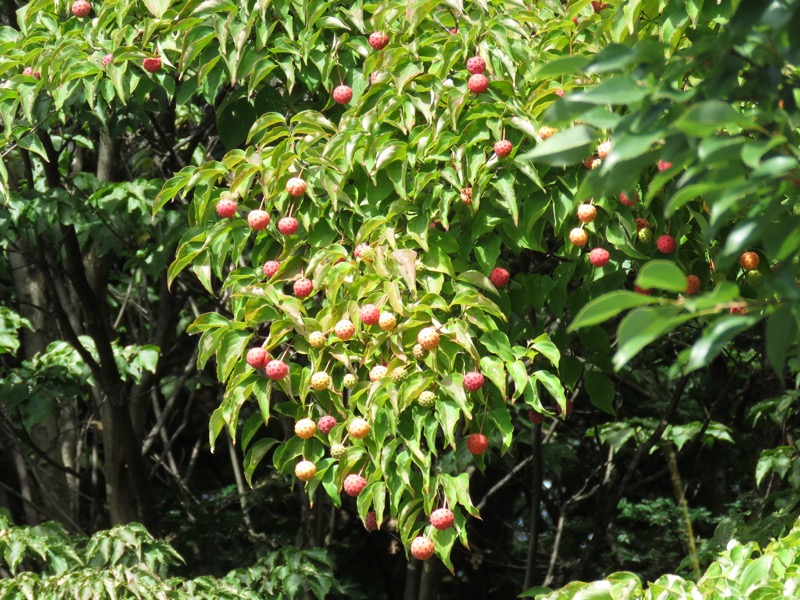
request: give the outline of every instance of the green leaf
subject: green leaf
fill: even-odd
[[[494,383],[500,391],[501,395],[505,400],[506,396],[506,377],[503,360],[495,357],[485,356],[480,359],[481,372],[487,376],[492,383]]]
[[[616,415],[613,405],[615,394],[614,384],[606,374],[600,371],[588,371],[584,377],[584,386],[590,398],[590,402],[599,409],[614,416]]]
[[[556,401],[562,411],[564,415],[566,411],[566,398],[563,386],[558,378],[553,374],[547,371],[539,370],[532,373],[534,378],[541,382]]]
[[[720,353],[725,345],[740,333],[756,324],[762,317],[751,315],[730,315],[722,317],[704,331],[703,335],[693,346],[689,354],[689,359],[684,371],[689,373],[707,365]]]
[[[639,85],[632,77],[626,76],[622,76],[606,80],[584,92],[577,92],[570,95],[570,101],[601,105],[608,105],[631,104],[639,101],[646,97],[649,93],[647,89]]]
[[[557,133],[539,144],[531,150],[518,157],[521,160],[530,160],[534,162],[540,162],[554,166],[567,166],[581,162],[588,155],[595,140],[587,126],[580,125]]]
[[[766,328],[766,336],[767,356],[773,368],[780,378],[783,379],[783,371],[787,353],[789,349],[797,341],[797,323],[790,304],[785,304],[769,317]]]
[[[693,315],[679,314],[682,309],[677,306],[662,306],[658,307],[643,307],[630,312],[621,322],[617,332],[618,348],[613,360],[615,369],[619,370],[623,366],[643,348],[657,339],[671,331],[683,323],[693,318]]]
[[[729,125],[747,124],[744,118],[729,104],[719,100],[709,100],[693,106],[680,116],[673,124],[676,128],[690,136],[699,137],[706,137]]]
[[[534,70],[531,76],[534,79],[552,79],[560,76],[583,72],[591,60],[589,57],[581,55],[574,55],[548,61],[543,64]]]
[[[164,14],[169,7],[170,3],[170,0],[143,0],[143,2],[151,14],[159,20]]]
[[[244,457],[244,472],[248,485],[252,486],[252,476],[254,471],[272,447],[280,443],[277,439],[267,438],[256,441]]]
[[[646,290],[651,289],[657,289],[674,292],[682,292],[686,290],[687,283],[685,275],[674,262],[666,260],[651,260],[644,264],[641,269],[637,278],[636,283],[639,287]]]
[[[622,290],[605,294],[588,303],[580,310],[568,329],[570,333],[578,329],[602,323],[628,309],[648,304],[660,303],[661,299],[629,291]]]

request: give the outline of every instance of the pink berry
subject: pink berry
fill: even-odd
[[[445,530],[453,526],[454,520],[454,515],[452,511],[446,508],[442,508],[432,511],[430,521],[434,528],[441,530]]]
[[[639,202],[639,198],[638,193],[634,192],[631,197],[626,192],[622,192],[619,196],[620,202],[624,205],[629,207],[634,205]]]
[[[256,369],[265,367],[269,361],[270,357],[267,351],[263,348],[258,347],[256,348],[251,348],[247,353],[246,360],[249,365]]]
[[[657,241],[657,247],[660,252],[665,254],[669,254],[676,250],[676,243],[675,239],[671,236],[666,234],[659,237]]]
[[[662,172],[672,167],[672,163],[661,159],[659,159],[657,165],[658,171]]]
[[[689,275],[686,279],[687,283],[686,288],[686,294],[691,295],[695,294],[700,289],[701,283],[699,278],[695,275]]]
[[[267,376],[272,380],[277,381],[282,379],[289,373],[289,368],[287,364],[282,361],[277,359],[273,359],[266,364],[265,371]]]
[[[346,341],[352,338],[355,332],[355,328],[352,322],[346,319],[345,319],[338,322],[334,328],[334,332],[341,340]]]
[[[360,313],[360,317],[362,322],[366,325],[373,325],[379,322],[380,315],[380,311],[376,305],[370,304],[366,304],[361,308]]]
[[[84,18],[91,12],[92,8],[91,4],[86,0],[77,0],[72,4],[71,11],[74,16],[78,18]]]
[[[489,444],[488,439],[483,433],[475,433],[468,436],[466,444],[469,451],[473,454],[482,454],[487,451]]]
[[[278,271],[280,267],[280,261],[267,261],[263,266],[263,272],[266,277],[271,277],[275,275]]]
[[[231,218],[236,214],[237,210],[237,204],[234,200],[228,199],[223,199],[218,202],[216,206],[216,211],[218,215],[223,218]]]
[[[104,55],[102,59],[102,63],[103,67],[106,67],[113,62],[113,55],[109,53],[109,54]]]
[[[480,94],[486,92],[488,88],[489,83],[487,78],[482,74],[474,74],[469,78],[468,82],[468,86],[469,90],[476,94]]]
[[[596,267],[603,267],[609,262],[610,256],[608,251],[602,248],[594,248],[589,254],[589,259],[591,264]]]
[[[464,386],[469,392],[474,392],[480,389],[484,383],[484,376],[480,372],[476,371],[472,371],[464,376]]]
[[[335,417],[328,415],[322,417],[318,420],[317,427],[321,434],[327,434],[335,427],[337,423],[337,419]]]
[[[294,282],[293,287],[293,291],[295,296],[299,298],[306,298],[312,293],[313,289],[313,282],[306,278],[300,278]]]
[[[160,57],[148,57],[143,60],[143,67],[147,72],[152,73],[156,73],[161,70],[162,63]]]
[[[373,511],[369,511],[366,516],[364,521],[364,525],[367,530],[373,532],[371,531],[376,531],[380,528],[378,526],[376,513]]]
[[[299,225],[298,221],[293,217],[284,217],[279,220],[277,227],[280,233],[284,235],[291,235],[297,232]]]
[[[348,86],[342,84],[336,87],[333,92],[333,97],[334,101],[340,104],[345,104],[349,103],[352,98],[353,94],[352,89]]]
[[[366,480],[361,476],[356,474],[351,473],[344,479],[343,488],[346,494],[352,497],[357,497],[366,486],[367,484]]]
[[[472,74],[482,74],[485,70],[487,65],[485,61],[482,57],[478,56],[473,56],[467,60],[466,67],[468,71]]]
[[[250,227],[256,231],[262,231],[270,224],[270,215],[266,211],[260,210],[252,210],[248,215],[247,220]]]
[[[434,555],[435,549],[434,543],[425,537],[419,536],[412,541],[410,548],[411,553],[417,560],[426,560],[430,558]]]
[[[556,95],[560,97],[564,97],[565,93],[563,89],[556,89],[555,92]]]
[[[307,188],[306,182],[302,179],[297,177],[293,177],[288,180],[286,184],[286,189],[289,194],[294,197],[298,197],[303,195]]]
[[[377,50],[381,50],[387,46],[389,42],[389,36],[384,32],[376,31],[371,34],[368,39],[370,45],[373,49]]]
[[[510,273],[505,269],[499,267],[495,267],[492,271],[489,276],[489,278],[493,285],[498,288],[505,287],[508,283],[510,279]]]
[[[512,143],[508,140],[502,140],[494,143],[494,150],[498,157],[503,158],[507,157],[512,151],[513,147]]]

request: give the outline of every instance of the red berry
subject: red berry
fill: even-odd
[[[473,371],[466,374],[463,381],[466,389],[471,392],[474,392],[481,388],[484,382],[484,377],[479,371]]]
[[[555,92],[556,95],[560,97],[564,97],[565,93],[563,89],[556,89]]]
[[[454,515],[452,511],[446,508],[441,508],[431,512],[430,521],[434,528],[441,530],[445,530],[453,526],[454,520]]]
[[[113,55],[109,53],[109,54],[104,55],[102,62],[103,67],[107,67],[113,60]]]
[[[505,268],[496,267],[492,271],[488,277],[494,286],[499,288],[504,287],[508,284],[510,278],[510,274]]]
[[[749,251],[741,254],[739,258],[739,263],[742,268],[748,271],[757,269],[760,263],[760,256],[755,252]]]
[[[363,323],[367,325],[373,325],[379,322],[380,315],[380,311],[376,305],[370,304],[366,304],[361,308],[360,313],[360,318]]]
[[[486,62],[482,57],[478,56],[473,56],[467,60],[466,67],[468,71],[472,74],[481,74],[485,71],[486,67]]]
[[[371,34],[368,39],[370,45],[373,49],[377,50],[381,50],[387,46],[389,42],[389,36],[384,32],[375,31]]]
[[[157,73],[161,68],[161,57],[148,57],[143,60],[143,68],[150,73]]]
[[[592,1],[591,4],[593,9],[595,13],[598,13],[609,6],[606,2]]]
[[[306,182],[302,179],[297,177],[293,177],[288,180],[286,184],[286,189],[289,194],[294,197],[298,197],[303,195],[307,188]]]
[[[512,151],[513,147],[512,143],[508,140],[502,140],[494,143],[494,150],[498,157],[503,158],[507,157]]]
[[[568,399],[566,402],[566,409],[565,414],[568,416],[572,412],[574,407],[574,403],[573,401]],[[559,416],[562,412],[560,405],[556,405],[556,411]]]
[[[652,295],[652,290],[642,288],[635,284],[634,289],[635,292],[644,295],[648,295],[646,296]]]
[[[604,267],[609,261],[610,255],[608,251],[602,248],[594,248],[589,254],[589,259],[591,264],[596,267]]]
[[[279,220],[277,227],[280,233],[284,235],[291,235],[297,232],[299,225],[298,221],[293,217],[284,217]]]
[[[480,94],[485,92],[488,88],[489,83],[487,78],[482,74],[474,74],[469,78],[468,82],[468,86],[469,90],[476,94]]]
[[[627,193],[623,192],[619,195],[620,202],[624,205],[629,207],[635,205],[639,200],[638,193],[634,192],[631,197]]]
[[[85,17],[91,12],[92,8],[91,4],[86,0],[76,0],[72,5],[71,10],[72,14],[76,17],[81,18]]]
[[[294,295],[300,298],[306,298],[312,293],[313,289],[313,282],[306,278],[300,278],[294,282],[293,287]]]
[[[237,204],[234,200],[228,199],[223,199],[218,202],[216,206],[216,211],[218,215],[223,218],[231,218],[236,214],[237,210]]]
[[[337,419],[335,417],[328,415],[321,417],[318,421],[317,426],[319,431],[323,434],[327,434],[335,427],[337,423]]]
[[[544,416],[540,413],[532,409],[528,410],[528,418],[532,423],[536,424],[540,424],[544,421]]]
[[[352,98],[353,94],[352,89],[348,86],[342,84],[336,87],[333,92],[333,97],[334,101],[340,104],[345,104],[349,103]]]
[[[352,497],[357,497],[366,486],[367,484],[366,479],[359,475],[350,473],[344,480],[343,485],[344,492]]]
[[[251,348],[247,353],[246,360],[249,365],[257,369],[265,367],[269,361],[270,357],[267,351],[262,348],[258,347],[256,348]]]
[[[587,224],[593,222],[596,217],[597,213],[596,207],[591,204],[581,204],[578,208],[577,212],[577,216],[579,220],[583,223]]]
[[[276,261],[267,261],[263,266],[263,272],[266,277],[271,277],[276,274],[280,267],[280,262]]]
[[[267,376],[271,379],[276,381],[284,378],[289,373],[289,368],[287,364],[282,361],[277,359],[273,359],[267,363],[265,370]]]
[[[430,558],[434,555],[435,549],[434,543],[425,537],[419,536],[412,541],[410,548],[411,553],[417,560],[426,560]]]
[[[335,334],[342,340],[346,341],[352,338],[355,332],[355,328],[352,322],[346,319],[338,322],[334,329]]]
[[[671,236],[666,234],[659,237],[657,241],[657,247],[660,252],[665,254],[669,254],[676,250],[676,243],[675,239]]]
[[[364,524],[365,528],[369,531],[376,531],[379,529],[377,521],[376,513],[373,511],[369,511],[365,517]]]
[[[685,292],[689,295],[695,294],[700,288],[701,284],[700,280],[697,276],[693,275],[689,275],[686,279],[687,283]]]
[[[270,224],[270,215],[266,211],[260,210],[252,210],[248,215],[247,220],[250,227],[256,231],[262,231]]]
[[[661,172],[666,170],[672,167],[672,163],[670,162],[659,159],[657,165],[658,170]]]
[[[639,217],[635,218],[635,223],[637,231],[639,231],[643,229],[649,229],[650,225],[650,222],[646,219]]]
[[[466,443],[468,450],[473,454],[483,454],[487,450],[489,445],[488,439],[483,433],[474,433],[469,436]]]
[[[367,258],[371,257],[374,252],[369,245],[370,244],[362,243],[356,246],[354,250],[353,254],[356,259],[362,259],[367,260]]]

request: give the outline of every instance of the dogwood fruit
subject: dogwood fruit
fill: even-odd
[[[489,445],[488,438],[482,433],[475,433],[468,436],[466,444],[469,451],[473,454],[483,454],[487,450]]]
[[[430,558],[434,555],[435,549],[434,543],[425,537],[419,536],[412,541],[410,548],[411,553],[416,559],[424,561]]]
[[[454,522],[454,514],[450,509],[444,508],[440,508],[433,511],[430,516],[430,522],[433,526],[435,528],[439,530],[445,530],[451,528]]]
[[[343,489],[348,496],[357,497],[363,490],[366,487],[367,483],[365,478],[359,475],[351,473],[345,477],[343,484]]]
[[[353,418],[348,425],[348,432],[350,436],[356,439],[363,439],[367,437],[371,428],[369,423],[362,418]]]
[[[267,376],[271,379],[276,381],[284,378],[289,373],[289,368],[287,364],[282,361],[277,359],[273,359],[266,365],[265,370]]]
[[[294,429],[296,435],[302,439],[310,439],[316,432],[317,426],[313,420],[308,418],[304,418],[296,422]]]

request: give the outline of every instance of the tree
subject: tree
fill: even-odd
[[[797,4],[621,2],[470,3],[399,2],[341,5],[319,2],[230,3],[213,7],[197,2],[110,3],[95,8],[94,18],[57,19],[45,4],[29,4],[20,14],[20,33],[6,31],[10,77],[2,107],[7,138],[21,158],[8,171],[9,188],[34,181],[34,168],[41,168],[51,193],[81,183],[63,152],[86,145],[80,129],[90,122],[98,181],[105,181],[115,140],[139,122],[150,145],[163,154],[153,169],[135,161],[137,145],[126,153],[133,175],[164,175],[153,211],[170,243],[180,219],[188,218],[166,280],[182,294],[196,296],[195,278],[214,299],[193,324],[201,369],[213,360],[225,394],[211,417],[211,444],[225,430],[242,448],[247,483],[268,473],[267,460],[308,495],[299,543],[319,541],[328,515],[349,504],[369,526],[391,525],[419,557],[432,548],[449,569],[489,499],[499,504],[482,515],[489,523],[513,513],[527,530],[525,537],[487,526],[487,546],[525,555],[525,580],[515,590],[589,574],[617,560],[609,529],[623,499],[639,493],[643,473],[665,485],[690,555],[695,556],[692,516],[680,477],[693,457],[759,431],[743,412],[769,413],[797,372],[798,269],[797,152]],[[100,311],[86,322],[100,359],[80,342],[81,325],[67,310],[58,323],[91,370],[108,426],[122,431],[103,440],[109,466],[116,451],[139,463],[137,441],[120,387],[107,315]],[[103,287],[85,294],[91,244],[61,217],[65,268],[79,307],[102,305]],[[783,439],[773,451],[762,438],[761,480],[785,477],[793,447]],[[427,563],[421,581],[411,562],[407,596],[431,597],[440,575]],[[440,507],[453,512],[453,527],[438,529],[429,520]],[[719,482],[708,493],[717,516],[727,510]],[[113,522],[144,517],[146,507],[121,507]],[[112,494],[142,490],[122,472]],[[583,549],[580,559],[560,557],[563,540]],[[724,483],[723,460],[706,466]],[[171,244],[158,238],[159,257],[171,253]],[[622,315],[613,340],[606,322]],[[223,148],[205,136],[215,124]],[[442,527],[451,521],[447,511],[432,518]],[[730,454],[744,461],[747,450],[738,446]],[[661,449],[665,467],[650,456]],[[737,412],[724,410],[730,394]]]

